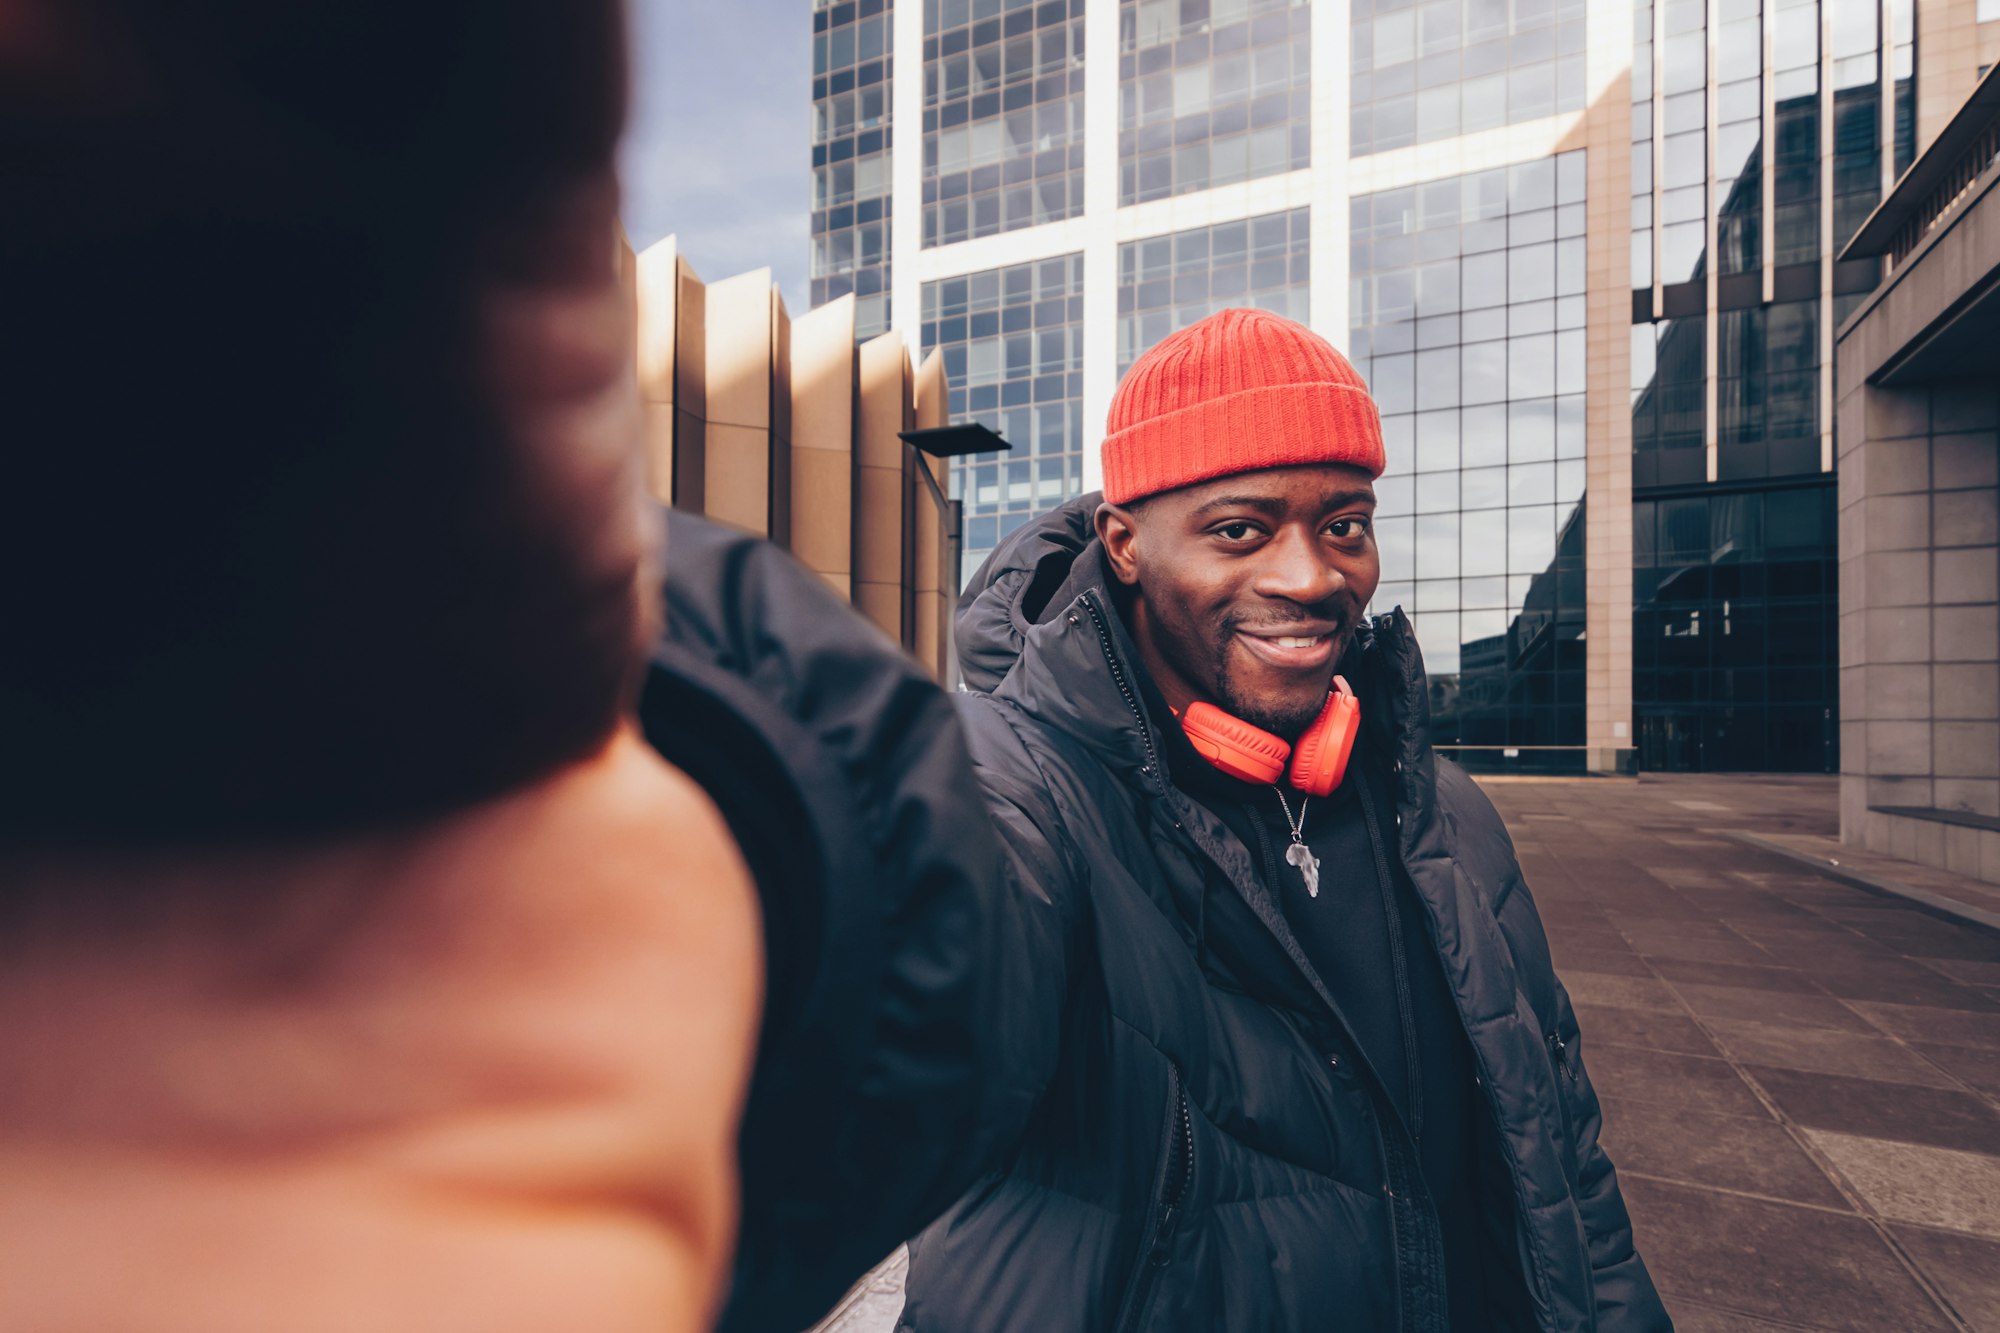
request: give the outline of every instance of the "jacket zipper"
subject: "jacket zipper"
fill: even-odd
[[[1116,1326],[1121,1333],[1140,1328],[1150,1306],[1158,1274],[1170,1264],[1170,1243],[1193,1179],[1195,1164],[1190,1110],[1185,1085],[1177,1065],[1169,1061],[1169,1083],[1171,1098],[1167,1151],[1162,1168],[1158,1210],[1148,1244],[1142,1254],[1125,1303],[1125,1313]]]
[[[1148,777],[1158,773],[1160,769],[1150,728],[1136,692],[1132,687],[1116,652],[1103,614],[1094,597],[1087,592],[1081,599],[1092,620],[1113,679],[1139,727],[1141,738],[1144,745],[1147,764],[1143,771]]]
[[[1569,1055],[1568,1047],[1559,1033],[1551,1032],[1546,1038],[1557,1067],[1573,1085],[1577,1080],[1577,1075]]]

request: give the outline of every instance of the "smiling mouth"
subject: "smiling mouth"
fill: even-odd
[[[1334,652],[1336,636],[1332,631],[1316,635],[1283,635],[1261,634],[1243,630],[1238,632],[1238,638],[1252,655],[1270,666],[1283,670],[1309,670],[1329,665]]]

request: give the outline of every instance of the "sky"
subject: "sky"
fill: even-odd
[[[701,279],[711,281],[769,265],[789,309],[796,315],[808,309],[812,0],[631,0],[633,60],[632,111],[621,153],[624,224],[635,250],[673,233]]]

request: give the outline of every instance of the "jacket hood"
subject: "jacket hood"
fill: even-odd
[[[955,615],[955,640],[962,677],[968,691],[989,694],[1012,669],[1022,650],[1028,630],[1043,617],[1065,606],[1082,588],[1066,589],[1074,574],[1093,570],[1094,561],[1079,563],[1079,557],[1095,541],[1094,516],[1103,499],[1100,492],[1087,493],[1018,528],[992,552],[963,590]]]

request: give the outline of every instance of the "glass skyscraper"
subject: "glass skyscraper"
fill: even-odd
[[[1261,306],[1307,322],[1348,353],[1378,396],[1390,461],[1377,493],[1384,574],[1375,609],[1405,606],[1425,646],[1439,746],[1475,768],[1833,769],[1836,756],[1833,343],[1836,327],[1880,276],[1873,261],[1843,265],[1832,257],[2000,50],[2000,27],[1963,0],[1920,11],[1911,0],[1350,0],[905,0],[903,11],[854,2],[814,10],[825,44],[815,88],[815,301],[863,288],[915,354],[942,353],[956,413],[1000,429],[1012,451],[960,462],[952,489],[966,503],[966,573],[1022,522],[1097,485],[1097,442],[1119,377],[1166,334],[1229,305]],[[867,86],[885,95],[845,113],[839,99]],[[889,122],[922,127],[893,153]],[[878,152],[884,166],[840,172]]]
[[[890,233],[893,210],[891,183],[893,61],[891,50],[893,0],[814,0],[813,160],[811,298],[814,307],[852,292],[856,297],[856,334],[864,339],[890,328],[889,281]]]

